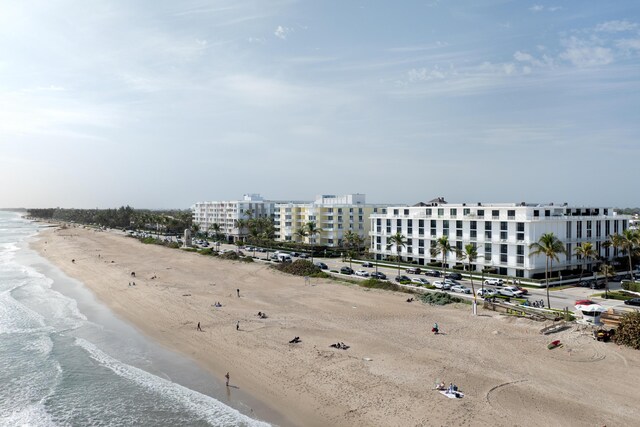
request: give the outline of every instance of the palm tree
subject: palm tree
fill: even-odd
[[[311,262],[313,262],[313,258],[315,246],[315,237],[323,232],[322,228],[318,227],[316,223],[312,221],[310,221],[304,226],[306,227],[306,231],[310,239],[312,245],[312,249]]]
[[[477,248],[474,244],[470,243],[465,245],[463,251],[458,252],[458,257],[467,261],[469,270],[472,289],[474,300],[474,302],[477,302],[477,297],[475,291],[473,280],[473,275],[471,274],[472,264],[477,260],[478,256]]]
[[[358,256],[360,249],[364,242],[364,239],[354,232],[350,230],[345,233],[343,238],[343,242],[347,249],[347,254],[349,255],[350,263],[350,269],[354,251]]]
[[[544,255],[546,259],[545,279],[546,283],[547,304],[550,309],[551,307],[550,303],[549,284],[549,275],[553,267],[553,260],[559,261],[558,254],[566,253],[566,249],[564,243],[559,240],[553,233],[545,233],[540,237],[538,242],[531,243],[529,246],[530,252],[529,256]]]
[[[632,256],[637,250],[640,245],[640,231],[633,229],[625,229],[622,233],[622,243],[621,247],[624,253],[626,253],[628,257],[629,275],[629,279],[633,280],[633,273]]]
[[[609,278],[613,277],[615,274],[615,270],[611,265],[605,264],[601,264],[599,272],[605,276],[605,299],[608,299],[608,284]],[[596,284],[597,282],[597,275],[596,277]]]
[[[242,241],[244,241],[243,230],[246,228],[247,224],[247,220],[241,219],[237,219],[234,221],[235,223],[236,228],[238,228],[238,238]]]
[[[299,238],[301,243],[305,240],[304,239],[308,234],[305,228],[303,227],[304,228],[300,228],[295,231],[294,236],[297,238]]]
[[[400,256],[400,252],[403,247],[406,247],[407,243],[405,236],[399,232],[395,232],[397,233],[391,236],[387,240],[387,251],[394,245],[396,249],[397,258],[398,276],[400,275],[400,262],[401,258]]]
[[[448,256],[454,249],[451,245],[448,236],[444,235],[437,239],[435,247],[431,251],[432,256],[437,257],[438,255],[442,255],[442,266],[444,269],[444,276],[446,276],[447,269],[446,268],[446,259]]]
[[[213,223],[209,228],[209,231],[213,230],[215,240],[218,241],[220,237],[221,226],[217,223]]]
[[[580,277],[580,283],[582,280],[583,275],[585,267],[587,260],[593,259],[598,255],[592,243],[588,242],[576,247],[574,252],[577,256],[581,257],[583,261],[582,266]]]

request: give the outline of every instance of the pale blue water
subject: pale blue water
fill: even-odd
[[[38,226],[13,213],[0,211],[0,426],[256,426],[269,425],[248,417],[211,396],[224,396],[224,390],[219,383],[195,366],[192,361],[159,347],[142,336],[134,329],[114,316],[91,295],[79,282],[72,280],[27,248],[26,241],[37,232]],[[248,414],[250,409],[231,399],[228,403]]]

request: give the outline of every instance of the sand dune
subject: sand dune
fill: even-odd
[[[268,407],[283,415],[274,420],[285,425],[316,426],[338,425],[373,426],[491,425],[504,426],[638,425],[640,417],[636,379],[640,377],[640,352],[596,341],[575,327],[552,336],[565,342],[565,346],[551,351],[545,345],[552,339],[539,334],[542,323],[503,317],[481,310],[473,317],[469,305],[434,307],[417,302],[406,304],[406,294],[367,289],[326,280],[312,280],[309,286],[300,278],[282,274],[261,263],[245,264],[144,244],[134,239],[103,232],[74,228],[45,230],[32,246],[71,276],[85,283],[103,302],[154,339],[189,356],[221,379],[226,371],[232,372],[232,382]],[[456,383],[466,394],[464,399],[447,399],[431,388],[439,380]],[[347,351],[328,347],[338,340],[351,346]],[[445,334],[435,336],[429,331],[436,320]],[[302,338],[299,344],[287,343],[296,335]],[[258,311],[267,312],[268,319],[257,318]],[[221,309],[211,306],[218,300],[224,305]],[[198,321],[205,332],[195,331]],[[127,286],[134,279],[136,286]]]

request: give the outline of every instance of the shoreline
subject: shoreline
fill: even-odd
[[[639,372],[639,352],[609,346],[597,347],[574,330],[558,334],[567,344],[567,351],[549,352],[546,347],[547,338],[536,333],[541,325],[519,319],[496,317],[487,313],[472,317],[467,307],[432,307],[419,303],[407,304],[403,294],[344,285],[316,278],[306,287],[300,277],[284,275],[262,264],[232,262],[152,245],[144,245],[136,239],[75,227],[64,230],[48,228],[30,246],[71,277],[80,281],[119,316],[159,344],[188,356],[218,379],[230,370],[231,383],[260,403],[279,425],[317,426],[340,423],[361,426],[456,424],[491,425],[535,425],[540,423],[574,425],[582,423],[626,423],[640,415],[640,410],[629,410],[638,393],[628,378]],[[590,363],[603,363],[595,354],[612,355],[600,368],[609,371],[600,386],[630,397],[625,400],[599,396],[584,396],[575,389],[588,389],[590,381],[579,379],[579,371]],[[467,394],[462,401],[446,399],[431,389],[437,381],[454,382]],[[437,320],[446,334],[437,337],[430,333],[430,325]],[[346,351],[328,348],[338,340],[352,346]],[[292,337],[301,336],[302,344],[287,344]],[[566,407],[575,409],[574,418],[568,418]],[[261,320],[255,315],[260,310],[270,317]],[[219,310],[211,306],[216,300],[224,304]],[[195,331],[199,321],[205,332]],[[134,279],[137,286],[127,286]],[[240,331],[234,328],[240,320]]]

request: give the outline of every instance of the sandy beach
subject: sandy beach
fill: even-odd
[[[278,413],[277,422],[283,425],[308,426],[462,426],[623,426],[638,425],[640,410],[637,380],[640,376],[640,352],[594,341],[589,333],[576,327],[548,337],[539,333],[543,323],[501,316],[479,309],[479,316],[472,316],[469,304],[440,307],[406,302],[407,294],[368,289],[316,278],[306,285],[303,278],[281,274],[263,263],[238,263],[153,245],[145,245],[133,238],[76,227],[67,229],[44,229],[31,246],[70,276],[83,282],[114,312],[163,345],[183,353],[222,380],[229,370],[232,385],[273,410],[263,414]],[[465,394],[464,399],[449,399],[432,389],[437,381],[454,382]],[[546,348],[552,339],[560,339],[565,346],[552,350]],[[330,344],[340,341],[350,346],[349,350],[331,349]],[[440,324],[442,335],[431,334],[432,323]],[[299,344],[288,344],[295,335],[302,339]],[[267,319],[258,318],[258,311],[267,313]],[[199,321],[203,331],[195,330]],[[212,306],[219,301],[224,307]]]

